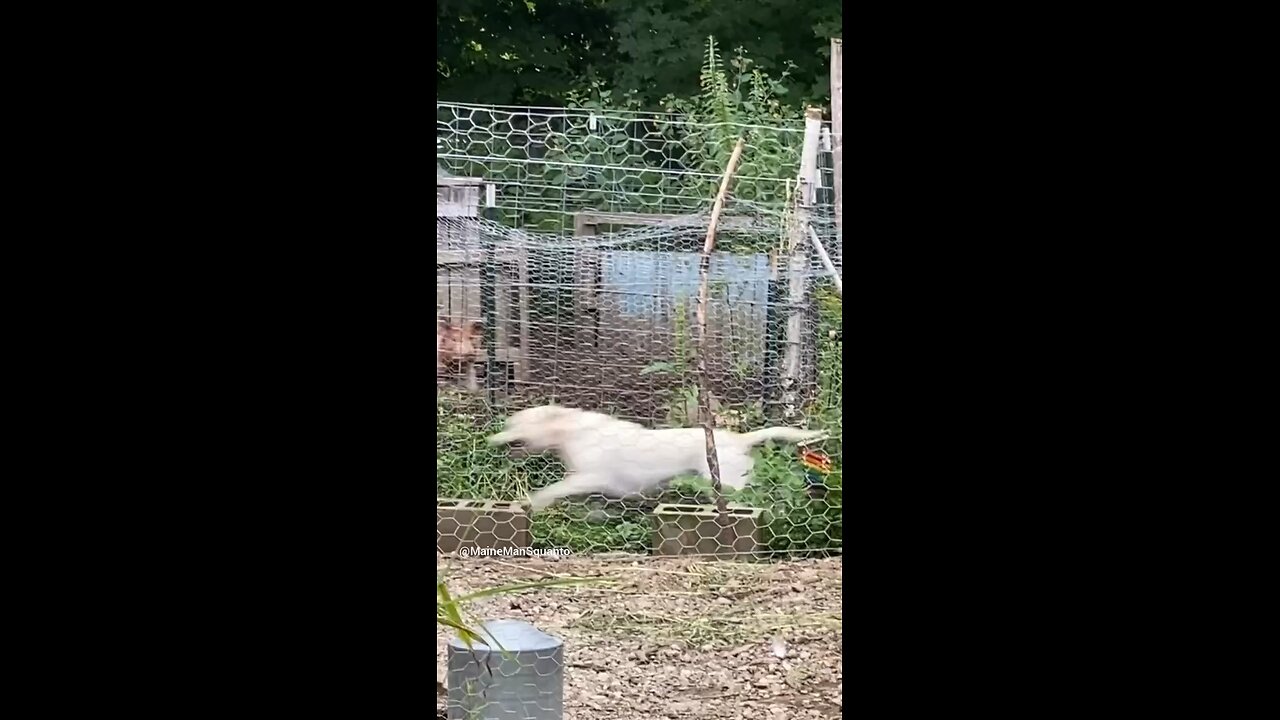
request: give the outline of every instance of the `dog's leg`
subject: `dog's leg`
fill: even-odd
[[[722,487],[731,488],[735,490],[742,490],[748,482],[754,463],[754,459],[744,451],[736,453],[727,453],[722,457],[718,459],[720,463],[720,471]],[[709,480],[709,472],[705,476]]]
[[[478,384],[476,374],[475,363],[472,362],[467,363],[466,380],[466,386],[468,390],[474,392],[478,390]]]
[[[606,493],[612,488],[607,477],[577,473],[568,476],[563,480],[538,490],[531,494],[529,501],[531,512],[543,509],[558,499],[575,495],[588,494],[599,492]]]

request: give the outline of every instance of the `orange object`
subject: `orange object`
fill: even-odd
[[[808,468],[824,473],[829,473],[831,468],[831,460],[826,454],[816,450],[806,449],[801,449],[801,462]]]

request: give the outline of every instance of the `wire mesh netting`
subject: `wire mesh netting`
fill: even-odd
[[[524,570],[563,557],[685,563],[705,556],[737,561],[716,567],[680,564],[668,571],[686,581],[682,590],[636,582],[636,595],[704,596],[719,585],[739,589],[720,619],[703,615],[694,626],[663,627],[662,612],[628,609],[575,613],[574,624],[601,646],[618,640],[615,623],[633,624],[624,637],[643,638],[630,654],[667,640],[714,655],[749,637],[789,634],[823,643],[838,615],[826,593],[805,598],[812,622],[765,611],[747,600],[767,590],[764,579],[827,573],[842,548],[842,301],[831,277],[842,272],[842,247],[832,219],[827,128],[769,127],[695,123],[678,116],[577,110],[480,107],[437,103],[437,553],[499,576],[503,555],[541,555]],[[506,686],[487,661],[491,688],[525,686],[525,708],[515,700],[483,717],[558,717],[563,708],[537,702],[546,687],[517,662]],[[704,253],[716,193],[739,137],[746,137],[710,253]],[[566,588],[567,602],[607,607],[617,584]],[[798,182],[807,152],[815,169],[808,183]],[[781,567],[762,561],[799,558],[810,565]],[[581,717],[632,717],[615,709]],[[534,579],[566,575],[552,566]],[[590,698],[575,700],[571,707],[590,708]],[[605,577],[595,565],[584,574]]]
[[[800,211],[839,269],[842,254],[822,191],[807,208],[793,203],[805,129],[695,125],[677,116],[541,109],[485,108],[438,104],[438,164],[437,275],[438,400],[437,493],[451,513],[504,520],[496,530],[511,547],[645,553],[672,546],[674,530],[653,527],[654,510],[696,513],[716,499],[696,467],[682,467],[664,492],[634,499],[596,491],[556,504],[533,518],[517,505],[534,491],[564,477],[565,469],[554,453],[522,458],[486,441],[513,411],[551,403],[637,422],[645,428],[695,428],[701,392],[718,428],[741,433],[775,423],[826,430],[828,438],[812,448],[831,457],[830,465],[807,463],[794,446],[761,442],[748,487],[735,488],[731,502],[765,513],[751,516],[758,552],[819,552],[839,549],[841,507],[839,301],[825,280],[829,271],[795,222]],[[705,330],[695,327],[701,253],[716,189],[737,137],[747,138],[709,265]],[[678,517],[691,552],[706,552],[712,544],[700,522]],[[477,540],[442,531],[443,553]],[[502,502],[500,516],[478,504]]]
[[[482,178],[498,185],[500,219],[505,225],[558,232],[573,229],[572,215],[587,208],[605,211],[684,215],[694,213],[710,204],[737,138],[745,133],[747,145],[734,181],[735,198],[778,206],[786,205],[794,188],[805,132],[803,120],[790,127],[743,126],[725,123],[699,123],[681,115],[634,112],[484,107],[437,103],[437,162],[444,172],[457,176]],[[828,171],[822,186],[831,187]]]

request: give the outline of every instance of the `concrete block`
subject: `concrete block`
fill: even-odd
[[[660,504],[654,511],[653,547],[655,555],[702,555],[745,559],[755,557],[765,549],[763,509],[729,504],[727,526],[722,526],[715,505]]]
[[[454,499],[437,499],[437,552],[441,554],[454,554],[460,550],[529,548],[531,544],[528,514],[519,503],[503,501]]]

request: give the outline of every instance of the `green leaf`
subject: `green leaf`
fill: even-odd
[[[560,579],[511,584],[487,589],[466,595],[458,599],[457,602],[468,602],[487,597],[514,592],[520,590],[567,586],[593,583],[614,582],[607,578],[572,578],[570,579]]]
[[[664,361],[660,361],[652,363],[639,371],[639,375],[644,375],[656,373],[665,374],[672,372],[675,369],[672,363]]]

